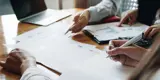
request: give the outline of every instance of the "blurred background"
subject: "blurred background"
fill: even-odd
[[[87,8],[91,6],[93,6],[100,2],[102,0],[45,0],[46,3],[48,8],[55,9],[62,9],[77,8]],[[13,12],[13,11],[10,4],[10,0],[0,0],[0,15],[7,14],[12,14]],[[133,9],[137,7],[137,0],[122,0],[123,5],[122,3],[121,7],[121,11],[124,11],[129,9]]]

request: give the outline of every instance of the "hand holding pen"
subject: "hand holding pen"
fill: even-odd
[[[141,58],[144,54],[146,51],[147,50],[143,48],[135,45],[133,46],[121,47],[119,47],[123,45],[128,41],[124,40],[112,40],[110,43],[109,48],[107,52],[110,57],[115,61],[117,61],[123,64],[124,65],[135,67],[137,65]]]
[[[65,34],[66,34],[70,31],[72,31],[72,33],[75,33],[80,31],[88,24],[89,20],[89,11],[87,10],[85,10],[79,13],[75,16],[74,15],[73,23],[69,29],[67,30]]]

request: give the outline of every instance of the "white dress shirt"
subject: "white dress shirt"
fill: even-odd
[[[118,15],[117,14],[117,13],[119,10],[121,2],[121,0],[102,0],[100,3],[95,6],[91,7],[88,9],[90,13],[90,18],[89,22],[95,22],[99,21],[104,18],[108,16]]]
[[[27,69],[22,76],[20,80],[52,80],[45,72],[36,67],[31,67]]]

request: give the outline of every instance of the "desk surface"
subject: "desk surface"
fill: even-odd
[[[37,25],[28,24],[24,23],[20,23],[16,18],[15,15],[11,14],[12,15],[4,15],[0,17],[0,52],[1,50],[0,55],[0,60],[5,60],[8,49],[3,46],[3,44],[16,44],[16,41],[13,40],[13,38],[20,34],[21,34],[30,30],[34,29],[38,27]],[[96,47],[101,49],[104,47],[97,44],[91,40],[81,32],[79,33],[73,37],[73,40],[75,40],[83,43],[90,44],[98,46]],[[19,80],[20,76],[4,71],[0,66],[0,80]],[[62,21],[68,24],[70,24],[72,22],[73,16],[72,16],[70,17],[69,17],[65,19],[61,20]],[[66,11],[69,11],[74,14],[84,9],[70,9]],[[53,75],[55,75],[54,73]]]

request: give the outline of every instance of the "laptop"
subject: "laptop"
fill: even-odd
[[[47,7],[44,0],[10,0],[11,2],[12,7],[15,14],[18,20],[21,22],[29,23],[34,24],[41,25],[43,26],[51,24],[59,20],[69,16],[72,15],[69,12],[57,10],[47,9]]]

